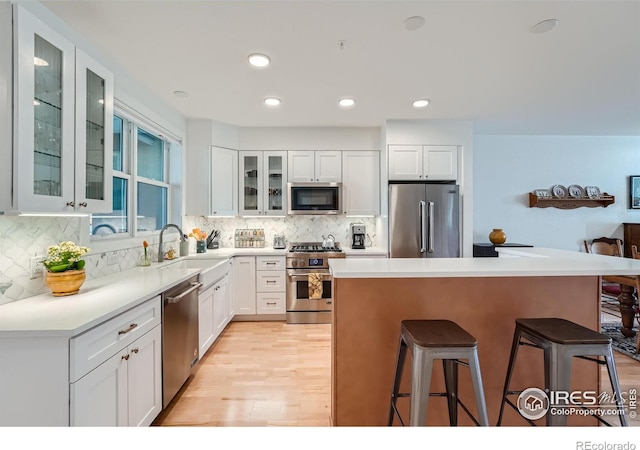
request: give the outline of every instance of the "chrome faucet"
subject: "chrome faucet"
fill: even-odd
[[[163,235],[165,231],[169,228],[175,228],[179,233],[181,242],[185,242],[185,236],[182,231],[177,225],[173,224],[167,224],[161,229],[160,234],[158,248],[158,262],[164,262],[163,241]]]

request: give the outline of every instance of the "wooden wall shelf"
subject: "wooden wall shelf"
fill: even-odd
[[[529,193],[529,206],[542,208],[553,207],[561,209],[573,209],[581,207],[606,207],[615,202],[615,197],[604,193],[598,199],[584,198],[538,198],[534,193]]]

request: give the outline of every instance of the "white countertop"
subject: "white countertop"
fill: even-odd
[[[389,258],[359,258],[329,259],[329,265],[334,278],[411,278],[434,277],[507,277],[530,276],[588,276],[611,275],[640,275],[640,260],[608,256],[596,255],[555,249],[535,248],[497,248],[503,256],[496,258]]]
[[[163,292],[169,288],[199,273],[204,268],[186,268],[180,265],[170,269],[160,268],[186,258],[180,258],[164,263],[154,263],[148,267],[138,267],[110,275],[86,281],[80,289],[79,293],[71,296],[55,297],[48,293],[5,304],[0,306],[0,337],[19,336],[74,336],[139,304]],[[219,265],[225,257],[217,256],[212,265]],[[213,259],[212,253],[204,253],[210,257],[197,259]]]

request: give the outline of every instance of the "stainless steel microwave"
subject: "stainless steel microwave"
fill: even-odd
[[[301,182],[287,183],[288,195],[288,214],[318,214],[340,214],[342,206],[342,183],[336,182],[313,182],[309,183]]]

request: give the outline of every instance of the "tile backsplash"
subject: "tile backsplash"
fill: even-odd
[[[265,232],[265,247],[271,247],[273,243],[273,237],[277,234],[284,234],[288,242],[322,242],[322,235],[332,234],[342,247],[350,247],[351,243],[350,230],[350,223],[363,223],[366,227],[366,231],[369,237],[366,242],[367,246],[377,246],[376,219],[372,217],[350,217],[327,215],[307,216],[301,215],[299,216],[271,217],[246,217],[218,218],[195,216],[185,216],[184,227],[185,233],[196,226],[209,233],[214,229],[221,230],[220,246],[225,247],[234,247],[234,241],[235,229],[253,228],[262,228]]]
[[[36,295],[48,291],[43,277],[30,279],[30,257],[44,254],[49,246],[67,240],[78,242],[80,237],[81,218],[68,217],[54,217],[48,216],[36,217],[0,216],[0,304]]]
[[[66,217],[44,216],[35,217],[13,216],[0,216],[0,305],[48,292],[42,276],[30,279],[30,257],[44,255],[48,246],[67,240],[80,243],[82,227],[86,225],[86,221],[78,217]],[[370,217],[318,216],[257,217],[214,218],[198,216],[188,216],[184,218],[182,229],[188,235],[196,226],[209,233],[214,229],[221,230],[221,247],[234,247],[234,237],[235,229],[246,228],[262,228],[265,232],[265,247],[272,247],[274,234],[284,234],[288,242],[317,242],[322,240],[322,235],[333,234],[338,242],[345,248],[351,246],[350,223],[364,223],[368,237],[366,241],[367,246],[375,246],[380,244],[376,230],[376,218]],[[142,245],[110,252],[91,252],[85,257],[87,279],[92,279],[130,269],[139,265],[143,251]],[[149,239],[150,243],[148,250],[152,262],[157,259],[157,241]],[[165,251],[171,248],[178,249],[178,242],[166,242]],[[195,240],[189,239],[190,253],[195,253]]]
[[[0,216],[0,305],[48,292],[49,290],[44,282],[44,277],[30,278],[30,257],[35,256],[44,256],[48,247],[67,240],[79,243],[81,238],[81,228],[87,221],[77,217],[64,217],[42,216],[36,217],[14,216]],[[87,279],[92,279],[129,269],[139,265],[143,251],[142,245],[136,247],[110,252],[91,252],[85,257]],[[157,256],[157,244],[151,244],[148,249],[149,256],[154,260]],[[115,264],[108,264],[108,255],[114,255]],[[91,248],[91,243],[83,244]]]

